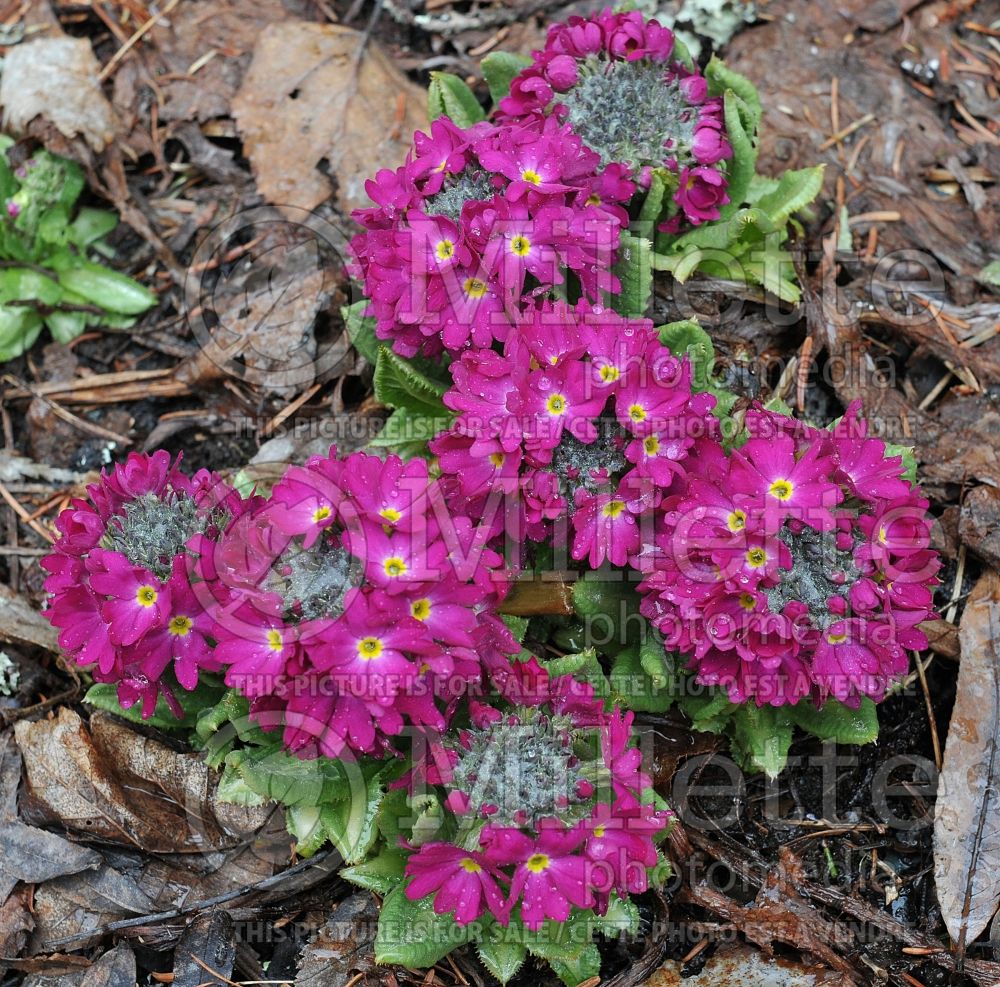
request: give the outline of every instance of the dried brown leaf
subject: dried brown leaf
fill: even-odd
[[[0,103],[4,108],[4,126],[16,134],[24,133],[32,121],[39,117],[49,122],[66,138],[83,137],[94,152],[101,152],[113,141],[117,127],[115,115],[99,84],[98,78],[100,67],[88,39],[63,36],[40,38],[11,48],[5,56],[0,92]]]
[[[937,795],[934,837],[936,882],[941,911],[949,932],[961,951],[986,928],[1000,901],[1000,729],[1000,575],[988,571],[975,586],[967,603],[960,626],[961,657],[955,706],[952,714]]]
[[[33,645],[55,653],[58,649],[57,633],[49,621],[23,598],[15,593],[6,585],[0,584],[0,640],[13,643]]]
[[[767,957],[759,951],[745,946],[721,950],[709,959],[699,974],[685,978],[682,973],[683,964],[677,961],[669,961],[646,981],[648,987],[717,987],[722,984],[737,984],[741,987],[841,987],[848,983],[844,975],[821,967],[809,966],[783,958]]]
[[[231,107],[244,141],[244,152],[251,162],[260,192],[274,205],[313,209],[330,197],[334,190],[327,174],[336,178],[338,204],[344,212],[369,204],[363,185],[381,167],[396,167],[404,158],[414,129],[426,128],[425,93],[409,81],[377,44],[370,42],[363,48],[363,34],[338,26],[290,20],[267,26],[257,42],[252,62]]]

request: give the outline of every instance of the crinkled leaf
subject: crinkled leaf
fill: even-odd
[[[527,950],[525,946],[517,942],[495,941],[488,939],[478,944],[478,953],[481,960],[488,970],[500,983],[504,985],[515,976],[523,965],[527,955]]]
[[[141,702],[127,709],[118,704],[117,685],[110,683],[99,683],[92,685],[84,697],[84,701],[95,708],[104,710],[131,722],[140,723],[170,731],[189,731],[194,728],[202,710],[216,704],[226,691],[224,685],[212,676],[202,674],[195,690],[189,693],[168,678],[173,693],[183,712],[182,718],[176,717],[161,694],[152,715],[144,720],[141,714]]]
[[[480,66],[489,88],[492,100],[495,106],[509,94],[513,79],[526,67],[531,64],[531,59],[523,55],[502,51],[496,51],[485,56],[481,61]]]
[[[729,89],[724,94],[724,116],[726,131],[734,152],[727,165],[728,186],[727,191],[730,201],[720,210],[723,221],[734,213],[744,204],[755,171],[757,154],[755,124],[751,123],[747,105],[733,90]]]
[[[375,330],[375,318],[363,315],[370,303],[367,299],[363,299],[350,305],[341,306],[341,313],[349,339],[355,348],[368,362],[374,366],[377,360],[379,350],[382,344],[377,338]]]
[[[762,105],[756,88],[748,78],[730,69],[721,59],[713,55],[705,69],[705,77],[708,83],[710,96],[719,96],[730,90],[740,97],[745,105],[751,129],[756,131],[762,116]]]
[[[474,93],[462,79],[450,73],[442,72],[432,72],[428,93],[428,116],[432,121],[442,116],[448,116],[458,127],[467,128],[485,119],[485,113]]]
[[[375,948],[376,962],[383,964],[398,964],[406,967],[419,969],[431,967],[456,947],[470,941],[479,930],[474,923],[464,927],[456,924],[450,914],[438,915],[433,910],[434,895],[430,895],[413,902],[406,897],[404,884],[398,884],[384,899],[380,913]]]
[[[651,177],[650,185],[642,205],[638,219],[638,229],[642,234],[652,237],[656,231],[656,226],[663,211],[666,191],[666,183],[663,176],[659,170],[654,170]]]
[[[664,713],[672,706],[672,698],[665,675],[665,664],[661,666],[652,676],[641,660],[639,648],[633,646],[622,650],[615,656],[609,678],[612,700],[615,705],[642,712]]]
[[[813,167],[787,171],[782,174],[775,187],[760,197],[754,204],[757,208],[765,213],[776,226],[783,226],[790,216],[802,209],[816,198],[822,188],[824,175],[825,165],[821,164]]]
[[[698,687],[699,691],[694,691],[696,687],[693,678],[686,674],[681,680],[677,704],[691,720],[693,729],[699,731],[721,733],[726,727],[733,713],[738,707],[729,702],[727,693],[723,690]]]
[[[803,700],[793,706],[787,707],[787,711],[794,723],[807,732],[825,741],[831,741],[841,744],[861,745],[873,742],[877,739],[879,731],[876,705],[869,698],[863,698],[859,709],[852,709],[834,699],[829,699],[820,710],[811,702]]]
[[[403,882],[407,854],[400,850],[387,848],[376,856],[362,863],[350,867],[342,868],[339,872],[339,876],[358,886],[384,895],[389,893]]]
[[[692,385],[694,390],[701,391],[709,390],[711,385],[711,373],[715,359],[714,347],[710,336],[695,320],[689,319],[663,325],[658,329],[660,342],[667,347],[675,357],[682,358],[685,354],[689,357],[692,369]]]
[[[753,703],[746,703],[736,707],[732,713],[733,743],[734,752],[746,769],[764,771],[769,777],[777,777],[786,764],[793,733],[792,720],[787,707],[757,706]]]
[[[518,643],[522,643],[527,632],[529,624],[529,619],[525,617],[521,617],[513,615],[503,615],[501,619],[510,631]]]
[[[915,454],[915,447],[885,442],[885,457],[892,457],[898,456],[902,458],[902,464],[904,468],[903,477],[914,486],[917,484],[917,470],[918,466]]]
[[[325,807],[303,804],[289,807],[286,813],[286,823],[288,831],[295,839],[295,851],[298,856],[305,858],[313,856],[326,844],[328,837],[322,818]]]
[[[357,863],[364,859],[376,840],[378,833],[376,822],[379,808],[385,796],[385,786],[403,771],[403,762],[393,761],[385,765],[379,762],[359,764],[355,762],[343,765],[349,787],[348,796],[321,808],[321,821],[326,834],[348,864]]]
[[[427,444],[429,440],[449,426],[452,420],[449,416],[431,416],[404,407],[396,408],[384,424],[378,435],[369,442],[370,447],[387,449],[406,460],[419,456],[427,456]]]
[[[612,306],[622,317],[643,318],[649,305],[653,285],[652,252],[651,240],[623,231],[621,235],[618,259],[614,267],[614,272],[621,284],[620,293],[610,296]]]
[[[433,381],[411,363],[400,357],[383,345],[378,351],[373,382],[376,400],[392,408],[401,408],[429,419],[449,418],[442,400],[446,388],[444,384]]]
[[[220,802],[252,807],[263,805],[267,800],[249,787],[244,779],[236,768],[230,765],[225,765],[216,789],[215,797]]]
[[[279,802],[289,807],[300,806],[316,807],[352,797],[352,787],[343,767],[340,763],[329,758],[301,759],[286,751],[277,740],[273,746],[232,751],[225,762],[234,767],[252,790],[265,798]]]

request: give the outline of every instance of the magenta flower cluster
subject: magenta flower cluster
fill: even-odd
[[[635,192],[622,167],[598,168],[599,161],[565,125],[539,118],[501,127],[485,122],[463,130],[445,117],[433,121],[429,134],[416,133],[413,152],[401,169],[380,171],[365,187],[376,206],[353,213],[365,230],[351,241],[355,272],[363,281],[379,338],[392,340],[397,353],[435,355],[506,340],[522,299],[564,283],[565,271],[572,272],[585,295],[596,302],[601,292],[618,290],[618,280],[612,273],[621,228],[629,221],[624,206]]]
[[[670,178],[677,211],[664,228],[675,233],[684,222],[693,225],[720,218],[720,207],[730,201],[726,193],[728,182],[722,163],[733,155],[724,124],[722,98],[708,96],[708,83],[694,65],[687,65],[676,56],[674,33],[654,20],[645,20],[640,12],[615,13],[608,9],[589,18],[574,16],[550,28],[545,47],[534,53],[533,62],[514,79],[509,96],[500,102],[500,120],[514,125],[542,115],[567,123],[588,148],[598,153],[603,166],[625,166],[629,175],[647,186],[650,169],[660,169]]]
[[[733,703],[793,704],[808,697],[820,703],[831,697],[855,707],[862,697],[881,700],[890,682],[906,674],[908,649],[926,648],[927,638],[917,625],[934,616],[932,597],[940,561],[930,546],[929,506],[904,477],[901,457],[887,455],[883,441],[868,436],[856,402],[831,431],[818,430],[786,417],[757,410],[747,416],[751,439],[727,457],[715,442],[703,442],[692,456],[688,475],[663,505],[656,542],[639,563],[645,574],[642,611],[663,633],[667,648],[688,655],[701,683],[725,687]]]
[[[698,435],[716,435],[717,422],[710,412],[716,400],[709,394],[691,394],[691,364],[674,356],[660,342],[649,320],[626,320],[611,311],[588,305],[543,302],[525,311],[502,355],[491,349],[471,349],[450,365],[454,384],[443,400],[457,415],[452,427],[430,443],[444,475],[450,478],[451,502],[472,516],[483,518],[515,545],[526,539],[571,547],[572,557],[596,569],[606,560],[622,567],[640,548],[643,519],[649,519],[662,496],[683,472],[687,454]]]
[[[212,619],[196,589],[195,557],[187,546],[197,537],[210,541],[251,505],[216,475],[203,470],[188,478],[163,450],[150,455],[133,454],[88,488],[89,500],[78,499],[55,520],[60,536],[42,565],[50,574],[44,586],[50,595],[46,613],[59,632],[59,646],[80,665],[93,665],[96,682],[117,683],[120,703],[127,708],[140,701],[144,717],[151,715],[161,694],[179,717],[182,712],[169,685],[161,678],[169,667],[184,690],[195,689],[200,671],[217,672],[222,668],[212,642]]]
[[[501,699],[495,704],[471,703],[471,726],[433,750],[421,778],[440,789],[457,833],[453,840],[424,843],[408,860],[406,895],[414,900],[433,894],[437,914],[453,912],[456,923],[466,926],[488,912],[503,925],[518,917],[528,929],[537,930],[548,919],[565,922],[574,907],[605,914],[612,894],[625,896],[647,890],[649,869],[657,863],[656,837],[667,829],[671,816],[642,798],[650,782],[641,770],[641,753],[632,743],[632,713],[607,712],[590,685],[566,676],[551,678],[534,659],[512,665],[501,658],[490,669]]]
[[[61,536],[46,559],[49,620],[60,630],[60,646],[81,665],[95,665],[95,680],[118,683],[120,701],[126,708],[141,700],[144,717],[151,715],[160,694],[182,715],[165,672],[171,667],[184,690],[195,689],[200,672],[225,672],[225,682],[251,699],[251,715],[267,730],[282,728],[285,746],[303,757],[384,754],[407,723],[443,730],[458,699],[482,677],[478,648],[493,631],[492,611],[503,590],[501,559],[486,547],[468,519],[448,511],[423,459],[408,463],[366,455],[315,457],[302,467],[289,467],[268,500],[254,496],[247,499],[205,470],[188,479],[162,450],[150,456],[132,454],[58,517]]]

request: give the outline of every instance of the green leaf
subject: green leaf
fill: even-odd
[[[117,696],[117,685],[110,683],[100,683],[92,685],[84,697],[84,701],[98,709],[110,712],[129,721],[171,731],[189,731],[194,728],[201,710],[218,702],[225,690],[221,682],[210,675],[202,675],[195,690],[190,693],[179,686],[168,671],[167,680],[183,713],[181,718],[176,717],[161,694],[151,717],[143,719],[141,713],[141,703],[126,709],[120,706]]]
[[[502,615],[501,619],[507,627],[518,643],[522,643],[527,632],[529,624],[529,619],[525,617],[520,617],[512,615]]]
[[[486,115],[474,93],[462,79],[450,73],[442,72],[432,72],[428,93],[428,116],[432,121],[441,116],[447,116],[457,125],[462,128],[467,128],[485,119]]]
[[[786,764],[793,733],[792,720],[787,707],[757,706],[751,702],[737,706],[732,715],[734,753],[747,769],[763,771],[771,778],[777,777]]]
[[[381,431],[369,443],[370,447],[387,449],[406,460],[419,456],[427,456],[427,442],[449,426],[452,421],[452,417],[440,416],[432,417],[403,407],[395,409],[385,422]]]
[[[1000,260],[993,260],[982,268],[976,277],[982,283],[992,286],[1000,286]]]
[[[383,345],[378,352],[373,381],[375,396],[379,402],[393,408],[402,408],[412,413],[432,419],[449,417],[441,398],[447,389],[445,385],[432,380],[410,363],[397,355]]]
[[[573,987],[600,974],[600,953],[591,940],[595,926],[593,913],[576,910],[566,923],[558,923],[548,920],[536,932],[525,930],[524,941],[529,953],[547,961],[558,977],[569,987]]]
[[[0,270],[0,302],[23,301],[36,301],[49,306],[57,305],[63,297],[63,290],[55,280],[34,269],[14,267]]]
[[[629,647],[618,653],[614,660],[609,678],[611,690],[611,697],[615,705],[642,712],[664,713],[672,706],[672,697],[663,674],[655,676],[650,675],[640,658],[640,651],[638,647]]]
[[[481,61],[480,66],[489,88],[494,107],[509,94],[513,79],[526,67],[531,64],[531,59],[525,56],[505,51],[497,51],[486,55]]]
[[[349,305],[342,306],[340,311],[345,324],[345,328],[352,345],[371,365],[375,365],[381,344],[376,335],[375,328],[376,319],[363,315],[370,303],[366,298]]]
[[[777,237],[773,234],[768,237],[772,242],[753,254],[755,259],[745,260],[743,264],[743,270],[749,280],[762,286],[773,295],[782,300],[797,304],[801,296],[801,290],[794,279],[794,263],[790,253],[776,245]],[[791,277],[785,276],[785,272],[791,273]]]
[[[759,126],[762,114],[762,107],[759,95],[753,83],[746,77],[728,68],[722,60],[713,55],[705,69],[705,77],[708,83],[710,96],[721,96],[729,89],[742,100],[749,113],[749,120],[754,130]]]
[[[787,171],[782,174],[775,188],[763,195],[753,204],[767,215],[777,228],[785,225],[790,216],[799,211],[815,199],[822,189],[825,165],[821,164],[813,167]]]
[[[78,212],[76,217],[69,227],[68,237],[71,242],[82,248],[86,248],[111,233],[118,225],[118,217],[114,212],[87,207],[83,207]]]
[[[356,885],[383,895],[387,894],[403,882],[407,854],[400,850],[386,848],[378,855],[360,864],[340,869],[339,876]]]
[[[660,341],[678,358],[687,355],[691,361],[693,390],[704,391],[712,389],[711,376],[715,360],[714,346],[711,338],[696,320],[689,319],[663,325],[658,329]]]
[[[652,294],[653,278],[651,258],[652,252],[651,239],[635,236],[627,231],[623,231],[620,239],[618,260],[614,266],[614,272],[621,282],[620,293],[611,296],[611,305],[621,316],[637,318],[644,317]]]
[[[917,473],[918,465],[915,453],[915,447],[885,442],[885,457],[901,457],[904,469],[903,478],[915,486],[917,485]]]
[[[249,807],[256,807],[262,805],[267,801],[248,786],[238,771],[226,764],[223,770],[214,796],[221,802]]]
[[[663,174],[658,170],[654,170],[651,177],[651,182],[638,217],[638,229],[640,233],[651,238],[655,235],[657,225],[663,210],[666,191],[666,184]]]
[[[721,209],[721,218],[725,220],[739,209],[746,200],[751,181],[755,173],[757,153],[755,129],[755,124],[748,124],[747,104],[730,88],[724,94],[724,117],[727,133],[733,149],[733,155],[727,164],[727,175],[729,183],[727,190],[730,202]]]
[[[699,692],[690,691],[696,684],[692,676],[686,673],[680,682],[677,704],[692,721],[692,728],[697,731],[721,733],[725,729],[737,707],[729,701],[727,693],[720,689],[706,689],[698,685]]]
[[[235,750],[227,756],[226,763],[233,766],[251,789],[263,797],[283,804],[288,807],[299,806],[316,807],[345,799],[350,800],[353,790],[342,764],[329,758],[301,759],[283,749],[279,740],[271,746],[253,749]]]
[[[877,709],[874,703],[865,696],[858,709],[852,709],[834,699],[829,699],[821,709],[817,709],[813,703],[805,700],[787,708],[789,715],[800,728],[824,741],[833,741],[839,744],[861,745],[874,742],[878,738],[879,729]]]
[[[488,939],[478,943],[478,953],[481,960],[491,974],[503,985],[507,984],[517,973],[523,965],[527,955],[527,948],[518,942],[492,941]]]
[[[328,835],[321,818],[325,807],[309,805],[296,805],[288,808],[286,815],[286,823],[288,831],[296,840],[295,851],[297,855],[306,858],[314,855],[327,843]]]
[[[469,941],[482,931],[475,922],[463,927],[456,924],[450,915],[437,915],[433,909],[434,896],[430,895],[413,902],[406,897],[404,885],[398,884],[384,899],[380,913],[375,945],[375,960],[381,964],[398,964],[406,967],[419,969],[431,967],[456,947]]]
[[[157,296],[134,280],[120,273],[90,262],[80,261],[77,265],[64,270],[59,277],[61,285],[92,303],[113,313],[137,315],[156,304]]]
[[[56,311],[47,314],[44,318],[44,323],[49,329],[55,341],[64,344],[69,342],[83,333],[87,325],[87,313]]]
[[[386,764],[380,762],[344,763],[343,768],[348,780],[349,790],[347,796],[321,808],[321,821],[326,834],[348,864],[361,862],[373,846],[378,834],[376,823],[379,808],[385,796],[385,786],[403,771],[403,762],[394,760]]]

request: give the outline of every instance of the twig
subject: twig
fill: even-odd
[[[103,83],[116,68],[118,64],[142,37],[163,18],[167,16],[178,4],[181,0],[169,0],[165,7],[147,20],[114,54],[98,75],[98,80]]]

